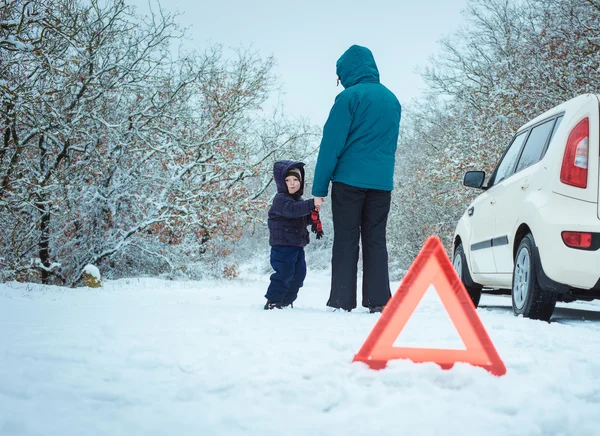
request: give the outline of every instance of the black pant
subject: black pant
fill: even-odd
[[[357,307],[357,266],[359,255],[359,239],[362,239],[363,267],[362,306],[367,307],[384,306],[391,297],[389,282],[388,257],[386,242],[386,227],[391,201],[391,192],[356,187],[336,182],[332,186],[332,208],[334,232],[331,291],[328,306],[350,310]]]

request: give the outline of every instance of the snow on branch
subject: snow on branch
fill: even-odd
[[[248,49],[238,49],[229,58],[218,45],[172,60],[170,48],[182,35],[173,17],[161,11],[144,20],[120,0],[80,2],[33,0],[24,2],[4,2],[4,8],[10,8],[0,25],[0,41],[19,41],[33,50],[11,50],[0,43],[0,95],[6,103],[1,109],[4,139],[0,146],[0,246],[11,278],[77,285],[87,264],[97,265],[110,276],[180,270],[181,265],[225,252],[226,241],[238,239],[246,226],[264,213],[265,201],[262,195],[270,184],[272,162],[283,157],[306,156],[315,151],[316,132],[306,124],[290,122],[282,116],[262,120],[261,106],[277,86],[271,71],[275,61]]]

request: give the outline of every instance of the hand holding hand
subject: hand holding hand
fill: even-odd
[[[320,206],[324,203],[325,199],[322,197],[315,197],[314,200],[314,204],[317,209],[320,209]]]

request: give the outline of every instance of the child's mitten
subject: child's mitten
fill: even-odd
[[[316,234],[316,239],[321,239],[323,236],[322,222],[319,218],[319,212],[315,209],[314,208],[311,212],[311,218],[312,222],[311,231]]]

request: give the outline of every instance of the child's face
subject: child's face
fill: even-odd
[[[289,194],[295,194],[300,188],[300,181],[294,176],[289,175],[291,176],[286,177],[285,180]]]

